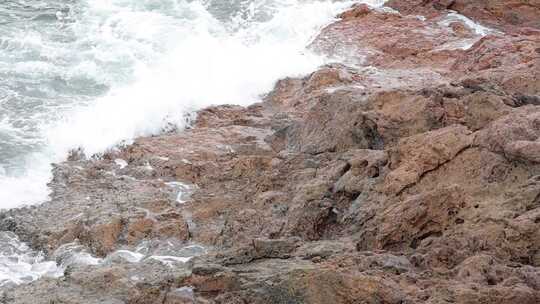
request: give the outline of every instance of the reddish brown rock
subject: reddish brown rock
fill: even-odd
[[[486,83],[495,83],[510,93],[515,94],[526,102],[528,98],[534,104],[534,96],[540,92],[540,55],[539,51],[540,43],[540,30],[533,30],[531,31],[524,31],[511,36],[507,35],[501,36],[487,36],[479,41],[457,60],[453,68],[463,75],[464,72],[467,76],[461,76],[465,84],[471,86],[481,86]]]
[[[431,70],[436,71],[447,68],[462,52],[459,44],[470,34],[463,31],[456,32],[452,28],[442,24],[438,20],[426,21],[414,17],[406,16],[391,12],[385,12],[368,8],[364,6],[359,6],[354,10],[343,15],[343,19],[325,28],[311,47],[316,50],[334,56],[348,58],[356,63],[388,68],[399,68],[418,69],[425,66],[429,66]]]
[[[110,222],[105,224],[97,225],[91,228],[91,230],[87,231],[80,237],[83,242],[88,242],[88,245],[99,255],[105,255],[111,252],[116,248],[117,244],[123,225],[121,219],[114,219]]]
[[[485,1],[477,0],[439,0],[425,1],[415,0],[411,1],[395,0],[389,0],[386,5],[404,13],[411,14],[420,14],[429,16],[433,16],[439,14],[444,10],[451,10],[456,11],[472,19],[480,21],[493,26],[497,26],[502,28],[523,27],[529,27],[540,28],[540,21],[538,17],[540,14],[540,2],[534,0],[530,1],[514,0],[489,0]]]
[[[447,187],[449,188],[434,189],[433,191],[413,196],[386,209],[385,212],[379,215],[382,220],[382,224],[378,233],[376,248],[391,248],[397,246],[408,246],[414,249],[418,246],[420,242],[427,238],[440,236],[450,226],[454,226],[459,219],[461,209],[469,204],[469,200],[464,193],[463,189],[457,186]]]
[[[399,142],[397,148],[396,152],[392,154],[390,167],[395,169],[388,174],[385,181],[385,191],[394,194],[398,193],[418,182],[421,177],[428,172],[436,169],[440,166],[454,158],[465,149],[471,146],[473,139],[469,130],[465,127],[457,125],[406,138]]]

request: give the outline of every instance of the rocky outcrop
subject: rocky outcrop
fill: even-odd
[[[396,0],[389,0],[387,5],[404,13],[419,14],[430,16],[441,14],[441,11],[448,10],[456,11],[472,19],[481,21],[492,26],[497,26],[503,28],[508,28],[525,27],[540,28],[540,21],[538,17],[540,14],[540,2],[534,0],[530,1],[516,0],[426,0],[414,0],[410,1]]]
[[[322,31],[310,48],[336,57],[348,54],[349,61],[325,66],[301,79],[281,79],[263,101],[250,107],[218,106],[202,110],[190,129],[136,140],[133,144],[87,160],[80,152],[55,167],[51,200],[43,205],[0,213],[0,225],[62,263],[67,247],[78,246],[101,262],[69,262],[62,279],[41,279],[26,285],[6,288],[0,298],[5,303],[447,303],[538,303],[540,299],[540,122],[539,31],[524,29],[481,35],[459,20],[450,19],[441,9],[461,7],[459,1],[424,2],[420,5],[438,11],[426,19],[358,5]],[[393,7],[415,14],[424,13],[410,2],[389,1]],[[189,244],[199,244],[206,249],[190,255]],[[528,25],[532,20],[512,25]]]

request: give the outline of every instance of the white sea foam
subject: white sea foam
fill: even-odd
[[[467,17],[456,12],[452,12],[447,15],[446,15],[444,19],[441,23],[447,26],[451,23],[457,21],[459,21],[463,23],[468,27],[473,30],[476,35],[480,36],[484,36],[497,32],[497,31],[486,27],[474,21]]]
[[[126,161],[122,159],[115,159],[114,161],[116,165],[117,165],[122,169],[128,166],[128,165],[127,161]]]
[[[45,261],[42,255],[33,251],[26,245],[18,240],[17,236],[12,233],[6,232],[0,232],[0,287],[10,284],[19,284],[32,281],[42,276],[57,277],[62,274],[58,269],[55,262],[49,261]]]
[[[105,260],[106,262],[113,261],[117,259],[123,260],[129,263],[136,263],[141,261],[144,257],[144,255],[139,253],[127,250],[119,250],[115,252],[114,252],[108,256]]]
[[[27,168],[24,173],[14,176],[4,175],[0,174],[0,209],[7,209],[19,207],[26,204],[38,203],[46,199],[50,191],[47,186],[47,182],[52,176],[50,163],[49,162],[50,156],[38,153],[27,156],[24,166]]]
[[[122,249],[112,252],[104,258],[98,258],[88,253],[85,247],[77,243],[68,243],[61,246],[53,253],[53,261],[45,261],[43,255],[30,249],[27,245],[19,241],[15,234],[8,232],[0,232],[0,289],[5,285],[27,283],[44,276],[56,278],[63,276],[66,269],[71,266],[91,265],[96,266],[105,264],[128,263],[139,263],[156,261],[170,267],[182,266],[192,258],[206,253],[206,249],[199,245],[186,245],[177,240],[142,242],[134,251]]]
[[[214,104],[230,103],[245,105],[258,101],[262,94],[270,90],[277,79],[286,76],[295,76],[307,73],[324,63],[324,58],[305,52],[305,47],[321,27],[351,3],[307,2],[287,0],[278,5],[272,19],[265,22],[254,22],[232,33],[228,29],[232,25],[219,22],[198,2],[178,2],[178,9],[192,17],[175,25],[169,25],[176,33],[173,46],[165,46],[171,49],[151,66],[142,64],[134,67],[135,80],[128,85],[114,88],[105,96],[95,101],[92,105],[75,110],[66,116],[66,120],[50,130],[48,137],[52,147],[62,152],[70,148],[81,147],[89,154],[98,153],[126,139],[158,133],[166,126],[172,124],[180,128],[184,126],[183,116],[188,112]],[[122,17],[126,13],[120,13],[121,35],[134,36],[145,39],[160,32],[155,23],[165,22],[153,13],[130,14],[129,22]]]
[[[150,256],[149,259],[153,259],[158,261],[170,267],[172,267],[177,263],[187,263],[193,257],[186,257],[168,256]]]
[[[196,186],[194,185],[190,185],[180,182],[169,182],[165,184],[175,190],[175,201],[179,203],[179,204],[183,204],[187,202],[189,199],[193,190]]]
[[[462,39],[454,42],[444,46],[440,49],[461,49],[466,50],[470,49],[473,45],[483,37],[491,34],[495,34],[499,33],[498,31],[484,26],[474,21],[467,17],[456,12],[451,12],[444,17],[438,24],[445,26],[449,26],[453,22],[460,22],[470,29],[471,29],[475,37],[466,39]]]

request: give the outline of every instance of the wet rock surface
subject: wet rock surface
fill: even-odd
[[[387,5],[404,13],[415,14],[419,12],[429,17],[438,15],[447,10],[451,10],[456,11],[470,18],[501,28],[514,29],[520,27],[525,27],[540,28],[540,20],[537,18],[540,13],[540,2],[534,0],[530,1],[516,0],[413,0],[409,1],[397,0],[389,0]]]
[[[55,166],[51,200],[43,205],[0,213],[0,229],[11,232],[65,267],[63,278],[43,278],[28,284],[6,287],[0,293],[0,303],[506,303],[540,303],[540,32],[534,29],[537,4],[512,5],[520,1],[422,1],[390,1],[388,5],[401,11],[356,6],[322,31],[310,48],[334,57],[348,55],[349,61],[325,66],[305,78],[280,80],[262,102],[249,107],[219,106],[201,110],[191,129],[136,140],[133,144],[90,159],[74,152],[68,161]],[[456,10],[474,19],[498,24],[497,30],[480,33],[447,9]],[[486,6],[480,11],[473,10],[477,2]],[[505,14],[491,19],[501,9]],[[520,17],[512,22],[511,13]]]

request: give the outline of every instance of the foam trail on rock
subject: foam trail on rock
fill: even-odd
[[[475,36],[474,38],[464,39],[453,46],[447,47],[447,49],[457,48],[461,49],[466,50],[470,49],[474,44],[482,38],[486,36],[492,34],[496,34],[500,32],[484,26],[474,21],[467,17],[456,12],[449,12],[439,23],[444,26],[449,26],[453,22],[461,22],[470,29],[471,29]]]
[[[39,253],[32,250],[25,244],[19,241],[17,236],[9,232],[0,232],[0,288],[8,285],[26,283],[43,276],[58,277],[62,275],[55,262],[44,260],[44,256]]]

